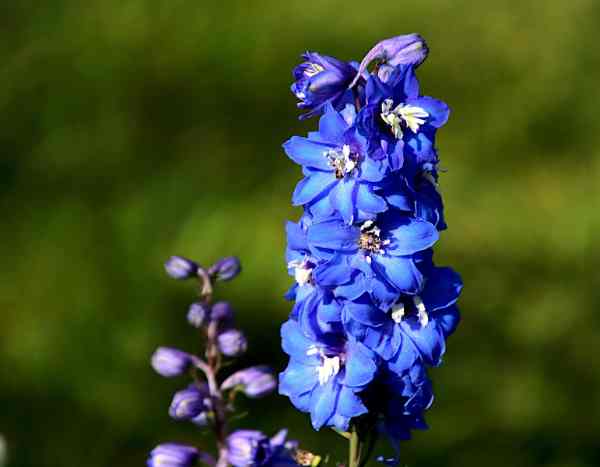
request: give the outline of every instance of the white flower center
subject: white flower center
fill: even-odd
[[[325,70],[324,69],[321,65],[320,65],[316,63],[309,63],[307,67],[306,67],[304,71],[304,75],[308,77],[312,77]]]
[[[301,260],[293,260],[288,263],[288,269],[294,269],[294,277],[298,285],[302,286],[311,282],[312,278],[312,272],[313,268],[308,266],[308,259]]]
[[[319,354],[322,360],[322,365],[316,368],[319,384],[322,385],[326,384],[330,378],[338,374],[341,368],[341,360],[339,356],[328,357],[324,354],[323,350],[312,344],[308,349],[306,353],[309,356]]]
[[[416,313],[416,317],[420,324],[422,328],[426,327],[429,323],[429,319],[427,311],[425,306],[422,300],[419,296],[414,296],[412,299],[414,304]],[[394,322],[399,324],[405,318],[406,314],[405,309],[405,305],[401,302],[394,305],[391,310],[391,317]]]
[[[356,154],[352,154],[351,149],[349,145],[343,145],[341,150],[333,149],[325,152],[324,155],[328,160],[329,164],[335,171],[336,178],[340,179],[349,174],[357,167],[358,156]]]
[[[392,307],[392,311],[391,316],[394,322],[399,323],[401,322],[405,314],[405,308],[403,303],[398,303]]]
[[[323,361],[321,366],[317,368],[319,384],[322,385],[326,384],[330,378],[338,374],[340,370],[340,360],[339,356],[329,357],[323,355],[322,357]]]
[[[381,117],[385,123],[390,126],[394,135],[397,139],[401,139],[403,135],[402,126],[404,125],[409,128],[415,133],[419,130],[420,126],[424,124],[426,119],[429,115],[423,108],[401,103],[399,105],[392,109],[393,103],[393,99],[386,99],[382,104]]]

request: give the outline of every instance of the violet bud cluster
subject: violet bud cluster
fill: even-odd
[[[147,462],[148,467],[191,467],[200,461],[205,464],[223,466],[230,464],[238,466],[255,466],[294,465],[292,444],[285,441],[285,430],[270,439],[256,430],[239,430],[229,434],[229,419],[235,412],[235,397],[239,392],[250,398],[264,397],[276,389],[277,383],[272,370],[262,365],[239,370],[225,377],[220,385],[224,359],[237,357],[245,352],[248,344],[243,332],[235,327],[234,310],[228,302],[212,303],[215,282],[232,280],[241,270],[240,261],[234,257],[224,258],[205,270],[197,263],[181,256],[173,256],[165,264],[165,270],[170,277],[179,280],[195,278],[198,282],[198,298],[189,306],[186,317],[189,325],[200,332],[200,338],[205,344],[204,355],[196,355],[171,347],[159,347],[151,357],[151,365],[158,374],[167,378],[182,377],[187,374],[191,381],[174,393],[168,412],[173,420],[190,422],[195,427],[214,431],[216,442],[215,456],[207,452],[204,445],[200,451],[197,447],[175,443],[160,444],[151,452]]]

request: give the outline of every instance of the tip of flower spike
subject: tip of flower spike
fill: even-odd
[[[357,82],[373,61],[377,61],[381,65],[387,65],[391,66],[406,65],[418,66],[426,59],[429,49],[423,37],[416,33],[402,35],[387,39],[382,41],[377,44],[368,52],[360,63],[358,73],[348,88],[355,86]]]

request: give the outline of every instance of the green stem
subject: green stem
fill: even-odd
[[[378,435],[377,431],[371,431],[369,441],[366,452],[363,457],[362,455],[362,460],[359,466],[360,467],[365,467],[374,450],[376,443],[377,443]]]
[[[360,462],[360,454],[361,442],[357,428],[354,424],[351,428],[349,444],[349,452],[348,467],[358,467]]]

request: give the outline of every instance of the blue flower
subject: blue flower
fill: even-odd
[[[359,112],[357,125],[362,134],[369,140],[371,150],[383,149],[389,158],[390,166],[395,170],[400,169],[407,158],[419,164],[437,162],[437,155],[434,147],[436,130],[445,124],[449,115],[449,107],[444,103],[429,96],[421,96],[419,92],[419,84],[411,65],[396,67],[385,84],[378,76],[369,76],[366,88],[366,106]]]
[[[404,211],[417,218],[425,220],[436,226],[439,231],[446,229],[442,199],[438,189],[437,176],[437,172],[433,167],[428,170],[422,170],[413,174],[406,175],[404,170],[401,172],[396,172],[387,177],[382,186],[380,193],[385,199],[388,204],[399,210]]]
[[[431,247],[438,240],[438,233],[434,226],[429,222],[413,218],[395,210],[389,210],[375,222],[367,221],[360,225],[347,225],[340,219],[332,219],[314,224],[308,227],[308,242],[314,255],[322,260],[314,272],[317,283],[326,286],[338,286],[335,290],[336,295],[353,300],[367,291],[382,308],[390,306],[400,293],[414,294],[421,290],[423,283],[423,276],[416,263],[416,254]]]
[[[446,339],[455,329],[459,320],[459,314],[455,304],[462,289],[462,282],[459,275],[450,268],[433,268],[427,276],[424,288],[419,295],[403,296],[396,302],[388,312],[384,312],[374,305],[368,296],[364,295],[353,301],[344,302],[343,319],[345,330],[388,362],[390,370],[399,375],[419,361],[435,367],[441,363],[441,358],[444,353]]]
[[[338,213],[348,225],[356,221],[370,219],[387,208],[385,201],[374,192],[377,183],[383,179],[388,169],[387,164],[384,160],[371,158],[367,152],[367,141],[352,125],[354,117],[354,106],[348,106],[344,113],[337,112],[330,105],[320,120],[319,131],[310,133],[308,138],[294,136],[284,144],[285,151],[292,160],[303,166],[305,178],[297,185],[293,195],[293,204],[298,205],[308,205],[307,210],[318,220]]]
[[[297,465],[292,458],[290,451],[286,446],[295,443],[285,441],[287,430],[282,430],[270,439],[261,432],[254,430],[237,430],[229,435],[226,442],[227,450],[227,460],[235,467],[276,467],[293,466]]]
[[[338,109],[345,99],[351,99],[351,92],[347,90],[349,85],[358,71],[350,64],[331,57],[312,52],[306,52],[302,57],[306,60],[292,71],[295,80],[290,89],[299,100],[298,107],[310,111],[299,118],[307,118],[320,113],[326,104],[330,103]]]
[[[313,222],[309,216],[304,215],[298,223],[288,222],[286,226],[288,245],[286,252],[286,258],[288,262],[288,272],[294,277],[296,282],[288,292],[285,297],[296,302],[291,313],[291,317],[300,323],[304,333],[315,339],[320,335],[340,331],[341,321],[341,306],[330,291],[318,286],[314,281],[313,272],[318,260],[311,255],[307,239],[307,228]]]
[[[382,408],[384,431],[393,442],[410,439],[412,429],[428,429],[424,419],[424,412],[429,409],[434,400],[431,384],[424,368],[419,365],[415,365],[402,375],[386,374],[384,378],[385,390],[382,398],[385,402]]]
[[[367,409],[358,395],[374,378],[377,368],[375,355],[359,342],[347,341],[341,336],[320,341],[312,340],[303,334],[297,321],[289,320],[281,328],[283,350],[291,357],[285,372],[280,374],[279,394],[288,396],[292,402],[299,410],[310,413],[313,427],[318,430],[325,425],[334,426],[341,430],[347,430],[351,419],[366,413]]]

